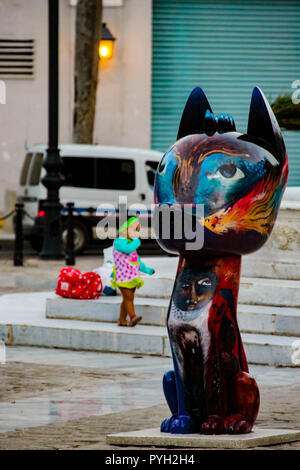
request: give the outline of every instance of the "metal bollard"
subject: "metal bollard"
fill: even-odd
[[[23,266],[23,224],[22,226],[23,212],[24,204],[19,202],[15,204],[16,216],[15,238],[14,249],[14,266]]]
[[[68,202],[70,203],[67,203],[68,210],[67,229],[67,234],[66,255],[66,265],[71,266],[71,265],[75,265],[74,244],[73,220],[73,213],[74,203],[72,202]]]

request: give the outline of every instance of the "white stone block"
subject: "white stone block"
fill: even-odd
[[[181,434],[162,433],[159,429],[155,428],[120,433],[107,435],[106,442],[111,445],[133,446],[166,447],[197,448],[238,449],[242,449],[260,446],[265,446],[286,443],[300,440],[300,430],[280,429],[270,429],[254,427],[251,433],[236,435],[229,435],[225,434],[221,435]]]

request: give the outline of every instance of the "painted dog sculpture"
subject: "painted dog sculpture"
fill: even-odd
[[[164,393],[172,415],[163,421],[160,431],[175,433],[237,434],[250,432],[257,416],[259,407],[259,391],[255,380],[250,375],[237,321],[237,300],[240,276],[241,255],[256,251],[266,242],[273,228],[288,176],[288,163],[283,138],[274,114],[260,89],[254,88],[251,101],[247,133],[236,133],[233,118],[227,115],[214,116],[203,90],[197,87],[190,94],[181,119],[177,140],[164,155],[158,167],[155,183],[155,203],[173,205],[183,208],[185,204],[204,204],[204,217],[195,221],[195,230],[204,230],[204,243],[200,250],[186,250],[186,236],[179,239],[158,237],[158,242],[166,251],[180,254],[176,278],[168,312],[167,323],[175,371],[166,372],[163,381]]]

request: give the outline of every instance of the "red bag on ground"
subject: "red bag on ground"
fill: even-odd
[[[81,299],[94,299],[99,298],[99,295],[103,288],[100,276],[93,272],[88,272],[84,274],[79,271],[79,270],[72,267],[62,268],[59,274],[57,287],[56,290],[56,294],[66,298]]]

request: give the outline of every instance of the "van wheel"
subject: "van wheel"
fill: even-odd
[[[74,251],[75,253],[79,253],[83,252],[86,247],[87,247],[89,243],[89,239],[90,239],[88,230],[84,224],[80,222],[74,221],[73,223],[74,245]],[[68,227],[64,226],[62,236],[64,246],[66,249],[67,241],[67,228]]]

